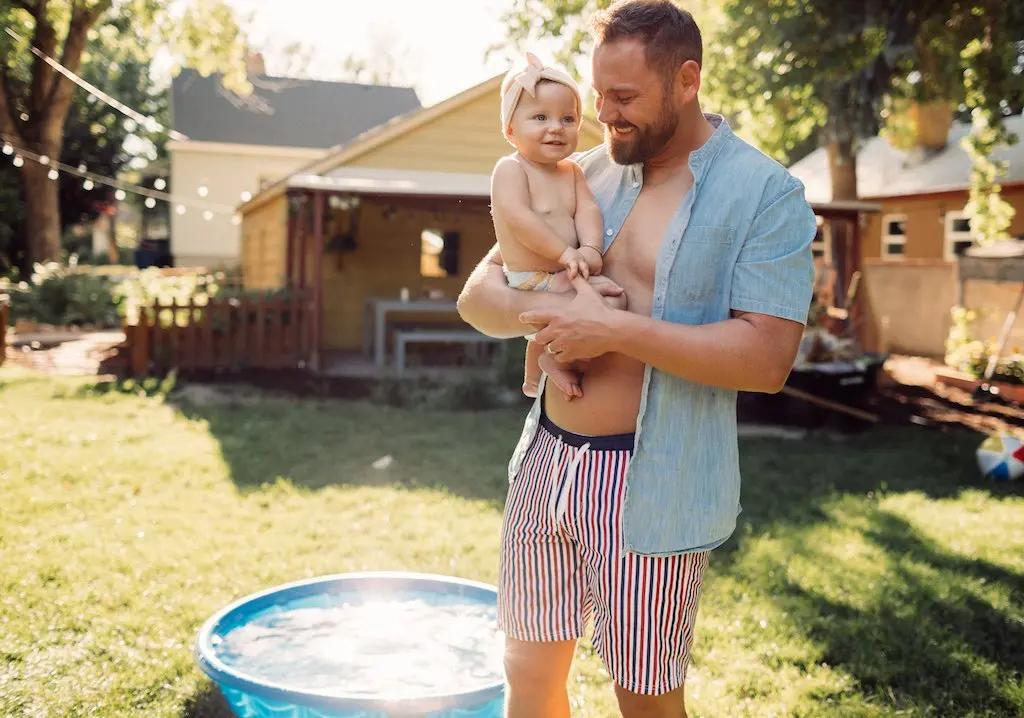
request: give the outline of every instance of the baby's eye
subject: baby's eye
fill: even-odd
[[[576,121],[574,116],[570,115],[568,115],[563,118],[563,122],[567,124],[575,124]]]
[[[548,118],[543,114],[539,114],[535,116],[535,119],[539,121],[544,121]]]

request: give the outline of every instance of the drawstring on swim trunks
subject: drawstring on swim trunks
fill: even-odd
[[[553,522],[557,523],[561,521],[568,509],[569,493],[567,484],[575,475],[577,469],[590,447],[590,443],[585,443],[579,447],[565,471],[559,476],[562,460],[562,447],[568,447],[559,436],[550,478],[553,484],[557,482],[557,490],[553,492],[550,508],[550,515]]]

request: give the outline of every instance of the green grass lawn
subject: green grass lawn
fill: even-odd
[[[192,641],[203,620],[241,595],[304,577],[363,569],[402,569],[443,573],[494,582],[506,462],[521,426],[522,412],[448,413],[390,409],[368,404],[274,399],[201,406],[155,392],[108,391],[73,379],[54,380],[6,368],[0,379],[0,716],[227,717],[223,702],[192,661]],[[980,481],[973,462],[978,436],[907,428],[845,440],[744,440],[744,511],[736,535],[713,557],[697,628],[688,702],[692,716],[1024,716],[1024,484],[996,485]],[[617,716],[608,679],[588,644],[583,644],[570,683],[577,716]],[[394,457],[387,469],[371,467],[382,456]]]

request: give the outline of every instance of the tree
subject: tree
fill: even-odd
[[[84,56],[91,34],[101,27],[112,32],[115,20],[131,30],[116,37],[124,52],[134,52],[138,58],[150,58],[159,47],[169,50],[175,59],[175,66],[190,65],[204,74],[222,72],[224,86],[243,95],[251,90],[245,75],[243,34],[229,5],[219,0],[0,0],[0,20],[7,28],[19,28],[15,34],[0,33],[0,131],[6,141],[53,160],[64,157],[66,122],[78,87],[46,61],[51,57],[72,73],[81,74],[84,61],[101,64],[108,60],[100,56]],[[28,160],[19,169],[25,207],[25,227],[28,238],[28,257],[31,262],[58,259],[60,252],[59,182],[49,179],[47,166]]]
[[[928,92],[956,104],[965,100],[965,73],[972,62],[963,55],[975,37],[991,37],[982,65],[989,69],[975,74],[980,93],[990,100],[1016,96],[1022,75],[1012,73],[1012,61],[1019,53],[1013,38],[1024,38],[1024,10],[1021,3],[1004,3],[997,0],[870,0],[828,3],[812,0],[706,0],[688,5],[705,35],[705,96],[761,148],[781,161],[814,136],[828,149],[834,199],[856,198],[856,145],[859,138],[875,134],[882,126],[888,102]],[[535,38],[560,37],[564,41],[563,61],[575,58],[586,44],[581,19],[595,9],[610,4],[605,0],[517,0],[504,18],[511,44]],[[925,81],[910,82],[915,75]],[[1001,115],[991,120],[999,126]]]
[[[61,162],[72,167],[85,166],[91,173],[114,178],[132,160],[150,161],[162,157],[166,134],[151,132],[84,91],[75,92],[66,120]],[[149,60],[127,49],[121,39],[132,30],[122,18],[109,21],[101,21],[91,34],[83,55],[82,78],[103,92],[118,99],[136,110],[165,124],[169,109],[167,93],[151,83]],[[24,203],[20,189],[20,169],[4,161],[0,166],[0,272],[13,265],[27,271],[24,223]],[[68,227],[90,222],[113,206],[114,189],[103,184],[87,183],[69,176],[63,176],[59,186],[59,212],[62,236],[67,236]],[[149,147],[147,157],[137,157],[139,150],[124,146],[130,137],[135,147]],[[103,64],[88,61],[92,57],[104,58]]]
[[[364,56],[351,54],[343,61],[342,76],[353,82],[395,86],[409,83],[408,68],[415,63],[410,61],[408,47],[402,48],[393,33],[375,25],[371,30],[368,54]]]

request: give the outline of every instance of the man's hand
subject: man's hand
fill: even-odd
[[[617,311],[609,307],[599,291],[580,276],[571,282],[577,296],[563,309],[530,311],[520,314],[519,320],[538,329],[535,341],[560,362],[567,363],[594,358],[610,351],[613,343],[615,322]]]

